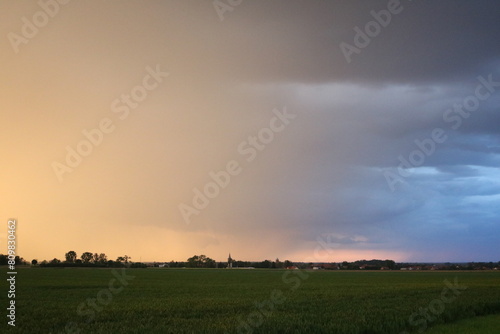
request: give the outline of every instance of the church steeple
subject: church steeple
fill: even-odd
[[[228,258],[228,263],[227,268],[232,268],[233,260],[231,257],[230,252]]]

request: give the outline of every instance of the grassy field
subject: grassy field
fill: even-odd
[[[432,334],[450,332],[430,332],[434,326],[480,315],[500,313],[500,272],[379,272],[253,270],[195,269],[126,269],[74,269],[27,268],[18,270],[16,285],[16,328],[5,325],[10,333],[241,333],[394,333],[427,331]],[[6,293],[2,292],[0,298],[4,312],[7,304]],[[497,328],[494,322],[486,322],[484,326]]]
[[[500,330],[500,314],[493,314],[495,315],[482,316],[460,320],[454,323],[448,324],[439,325],[432,328],[426,334],[498,334]]]

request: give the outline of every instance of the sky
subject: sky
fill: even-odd
[[[69,251],[106,253],[110,259],[127,254],[135,261],[183,261],[196,254],[204,254],[218,261],[226,261],[229,252],[235,260],[261,261],[265,259],[317,262],[388,258],[399,262],[500,261],[500,223],[500,4],[496,1],[248,1],[89,1],[0,1],[0,84],[1,220],[0,241],[5,254],[8,218],[16,218],[17,253],[27,260],[61,258]]]

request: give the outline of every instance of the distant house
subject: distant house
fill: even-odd
[[[290,267],[286,267],[286,269],[294,270],[298,270],[299,268],[296,266],[288,266]]]

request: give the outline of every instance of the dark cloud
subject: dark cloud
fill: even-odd
[[[446,83],[475,77],[479,71],[489,70],[500,57],[500,44],[497,32],[500,28],[500,7],[494,0],[475,3],[465,1],[401,1],[400,12],[393,15],[388,25],[380,31],[360,53],[352,55],[352,62],[348,64],[339,46],[343,42],[353,45],[355,34],[354,27],[360,27],[363,31],[366,24],[375,19],[370,13],[388,9],[388,1],[372,1],[368,2],[352,1],[275,1],[271,4],[257,1],[245,3],[232,12],[226,14],[225,26],[209,26],[204,33],[206,40],[199,45],[207,55],[206,64],[224,62],[231,65],[221,68],[217,66],[218,74],[225,74],[230,80],[259,81],[298,82],[316,83],[338,81],[380,83],[384,82],[399,83]],[[246,59],[245,54],[253,53],[252,58]],[[207,24],[212,22],[205,18]]]

